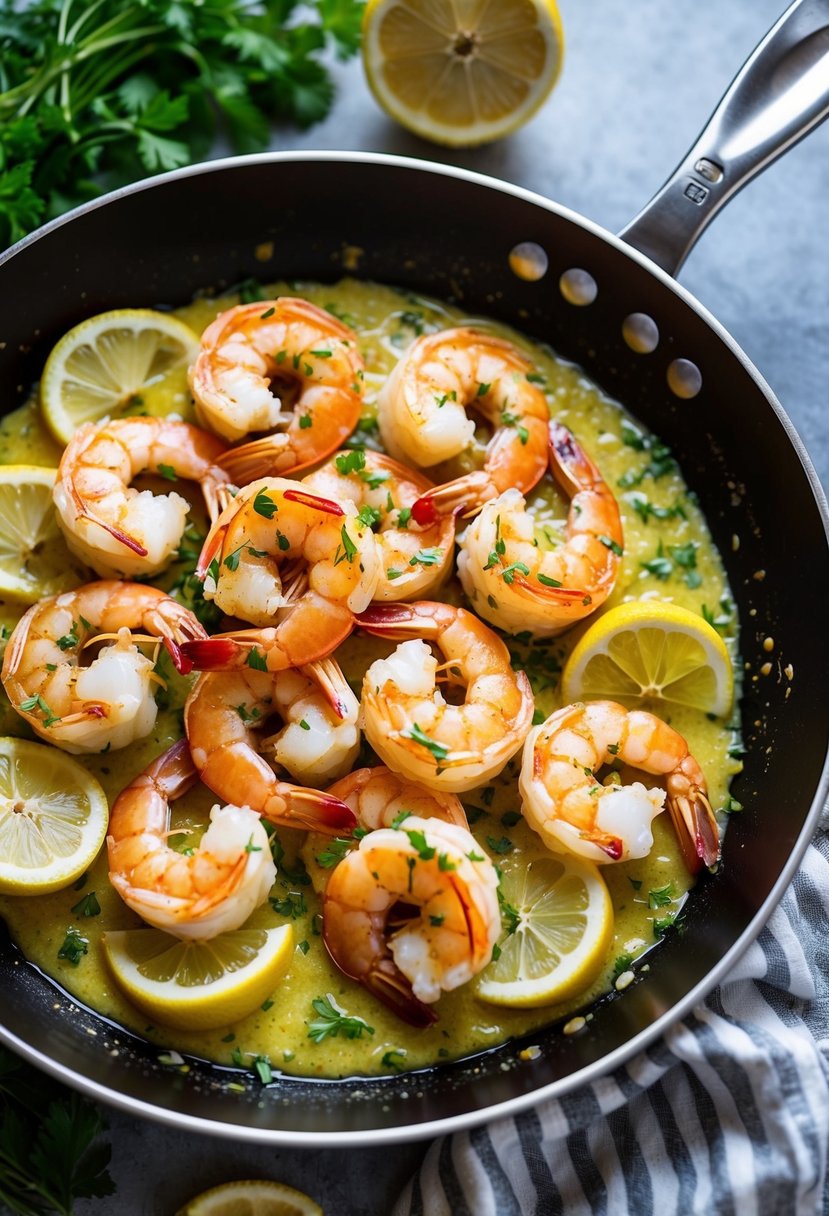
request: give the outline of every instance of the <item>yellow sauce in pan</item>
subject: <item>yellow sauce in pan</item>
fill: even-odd
[[[212,1032],[188,1033],[152,1025],[124,999],[107,970],[99,943],[104,931],[140,925],[109,885],[105,849],[79,886],[42,897],[0,897],[0,911],[24,954],[78,1000],[162,1047],[248,1068],[257,1057],[266,1057],[274,1070],[326,1078],[426,1066],[489,1048],[581,1009],[612,986],[614,966],[621,955],[641,956],[658,941],[659,921],[678,912],[689,882],[666,814],[654,821],[655,846],[648,859],[603,867],[615,909],[615,933],[605,967],[591,989],[559,1007],[511,1011],[478,1000],[474,982],[440,998],[436,1026],[413,1031],[331,965],[319,934],[319,904],[298,857],[303,835],[280,829],[284,856],[271,899],[284,904],[290,893],[305,910],[293,920],[297,946],[290,970],[267,1005],[237,1025]],[[527,353],[543,381],[552,414],[573,430],[619,498],[625,533],[624,559],[609,605],[649,595],[714,615],[734,656],[738,627],[722,564],[699,510],[670,455],[578,369],[508,327],[387,287],[346,280],[335,286],[279,283],[263,288],[263,297],[296,293],[336,313],[357,331],[366,366],[367,443],[378,442],[371,426],[372,405],[382,380],[418,332],[467,322],[510,339]],[[505,869],[521,863],[522,850],[539,847],[532,831],[514,817],[521,808],[516,784],[521,752],[494,782],[463,797],[480,847]],[[181,735],[181,708],[191,681],[172,677],[152,736],[121,751],[81,758],[104,786],[110,801],[143,767]],[[729,779],[739,768],[735,731],[692,711],[674,714],[669,721],[684,735],[707,776],[713,807],[725,806]],[[0,462],[57,465],[61,451],[43,425],[35,398],[0,423]],[[585,625],[549,642],[515,646],[515,663],[527,667],[539,712],[546,716],[559,705],[558,671]],[[317,1044],[307,1034],[314,998],[330,993],[349,1014],[363,1018],[375,1032],[356,1039],[329,1037]],[[184,371],[148,389],[133,411],[193,417]],[[356,634],[336,652],[346,675],[357,686],[368,663],[393,647]],[[200,829],[215,798],[199,787],[174,806],[173,827]],[[239,297],[197,300],[177,313],[198,332]],[[547,479],[531,497],[537,515],[562,523],[567,505]],[[76,966],[57,955],[71,926],[90,943]],[[26,735],[28,730],[0,693],[0,733]],[[253,915],[251,926],[275,926],[288,920],[268,902]],[[93,890],[102,910],[86,918],[72,909]],[[667,906],[652,907],[649,893],[671,885],[673,898]],[[12,626],[22,609],[0,601],[0,623]],[[463,469],[460,462],[450,470],[431,470],[435,482]],[[677,509],[661,520],[645,504]],[[660,556],[672,559],[656,566],[663,578],[643,566]],[[460,601],[460,588],[450,583],[445,595]]]

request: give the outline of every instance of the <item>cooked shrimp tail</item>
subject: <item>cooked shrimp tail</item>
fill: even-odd
[[[315,682],[338,719],[344,719],[349,712],[350,704],[354,699],[353,694],[339,666],[333,659],[328,658],[302,666],[301,673]]]
[[[107,840],[111,883],[128,906],[149,923],[182,938],[208,939],[244,924],[253,910],[266,899],[276,874],[267,837],[258,815],[248,807],[232,804],[211,809],[211,823],[197,847],[189,854],[180,853],[169,846],[170,802],[186,793],[198,776],[185,740],[180,740],[127,786],[113,803]]]

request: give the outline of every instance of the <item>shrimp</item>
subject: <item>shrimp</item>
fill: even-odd
[[[480,853],[474,837],[465,828],[433,818],[409,817],[398,829],[384,828],[371,832],[335,867],[326,887],[323,903],[323,940],[333,961],[347,975],[356,980],[404,1020],[415,1026],[427,1026],[437,1019],[430,1007],[444,991],[450,991],[469,981],[487,965],[501,931],[497,871],[491,861]],[[401,902],[420,911],[389,934],[387,921],[393,906]]]
[[[178,741],[132,781],[119,795],[112,806],[107,841],[111,883],[126,904],[148,923],[180,938],[204,940],[240,927],[266,898],[277,876],[269,841],[259,816],[246,805],[213,806],[210,813],[210,824],[194,851],[189,856],[170,848],[170,801],[184,794],[197,777],[185,740]]]
[[[291,771],[302,777],[327,777],[355,759],[356,700],[333,662],[304,669],[304,673],[284,672],[273,674],[246,668],[228,672],[202,674],[185,703],[184,721],[193,761],[202,781],[221,798],[243,801],[273,824],[297,828],[309,828],[332,834],[354,828],[354,813],[335,796],[283,782],[263,757],[256,733],[274,710],[273,697],[283,696],[281,711],[289,716],[299,700],[278,692],[281,682],[305,696],[308,730],[292,722],[270,742],[271,749]],[[312,679],[333,705],[326,713],[313,689]],[[327,745],[331,743],[333,754],[326,757]],[[346,742],[336,736],[342,729]]]
[[[188,639],[207,637],[202,626],[189,610],[153,586],[103,579],[33,604],[16,625],[5,649],[1,680],[13,707],[38,735],[72,754],[121,748],[151,732],[158,711],[152,694],[153,662],[139,651],[136,641],[163,641],[179,670],[185,669],[179,646]],[[82,651],[98,638],[112,639],[88,665],[81,666]],[[144,630],[150,637],[133,637],[132,630]]]
[[[290,473],[321,461],[343,443],[360,419],[364,366],[355,333],[331,314],[301,298],[283,297],[232,308],[218,316],[202,333],[200,354],[188,373],[198,420],[231,442],[255,431],[275,432],[231,451],[221,461],[237,485],[268,475]]]
[[[362,627],[381,636],[408,638],[388,658],[375,661],[364,674],[362,704],[365,733],[375,751],[394,772],[431,788],[458,793],[480,785],[499,773],[521,745],[529,729],[534,709],[532,693],[525,672],[513,672],[506,645],[486,626],[467,610],[440,603],[424,601],[410,605],[374,605],[358,619]],[[457,704],[445,699],[437,684],[438,679],[466,691],[463,703]],[[439,665],[427,642],[434,642],[445,658]]]
[[[352,501],[373,528],[380,555],[381,575],[374,598],[381,601],[397,601],[423,597],[437,589],[447,576],[451,568],[454,551],[455,526],[452,515],[437,518],[429,527],[422,528],[411,519],[411,510],[414,502],[431,488],[431,483],[424,477],[384,455],[361,449],[354,449],[339,455],[302,480],[308,489],[341,502]]]
[[[652,848],[651,821],[667,805],[687,866],[692,873],[717,861],[719,854],[719,829],[707,795],[706,779],[683,737],[655,715],[642,710],[629,710],[610,700],[567,705],[530,732],[526,740],[519,783],[524,817],[548,847],[558,851],[570,851],[600,864],[644,857]],[[596,777],[601,767],[615,761],[628,764],[648,774],[664,777],[667,791],[648,788],[639,780],[629,785],[601,785]]]
[[[485,502],[512,486],[526,492],[543,476],[547,463],[549,409],[543,392],[528,379],[533,366],[511,342],[468,328],[462,327],[422,336],[412,344],[388,377],[378,397],[378,420],[384,445],[394,457],[426,468],[457,456],[475,444],[475,422],[469,410],[482,417],[493,433],[483,457],[483,468],[426,492],[412,507],[413,518],[423,526],[431,525],[439,514],[475,514]]]
[[[358,830],[371,831],[384,827],[395,827],[411,815],[424,819],[437,818],[467,829],[468,821],[461,802],[455,795],[432,790],[400,777],[384,766],[359,768],[328,787],[328,793],[343,801],[355,814]],[[314,887],[320,893],[324,890],[331,866],[336,864],[350,846],[356,846],[356,837],[341,841],[341,849],[333,850],[329,839],[312,832],[307,837],[300,851],[308,869]]]
[[[229,499],[228,474],[215,463],[226,447],[213,435],[183,421],[168,418],[136,417],[84,424],[74,433],[61,458],[53,493],[59,523],[71,551],[103,577],[151,576],[163,570],[177,551],[191,504],[174,490],[166,494],[130,488],[132,480],[141,473],[153,473],[174,482],[179,478],[199,482],[211,519]]]
[[[295,482],[287,479],[263,479],[246,486],[220,516],[207,538],[195,573],[205,577],[204,594],[224,611],[265,629],[239,630],[185,647],[184,654],[201,670],[223,670],[246,665],[265,667],[271,671],[303,666],[327,655],[352,631],[354,615],[369,605],[380,577],[380,560],[371,527],[358,519],[353,503],[341,504],[309,493]]]
[[[544,534],[536,527],[519,490],[509,489],[483,507],[461,538],[458,571],[463,588],[477,614],[509,633],[527,630],[537,637],[552,637],[595,611],[605,601],[614,586],[623,549],[623,533],[617,501],[598,469],[566,428],[552,421],[550,425],[550,462],[552,471],[571,499],[564,544],[551,550],[542,543]]]

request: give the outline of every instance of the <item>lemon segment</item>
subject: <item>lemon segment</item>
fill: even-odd
[[[555,0],[374,0],[368,0],[363,19],[363,62],[368,82],[380,106],[404,127],[427,139],[449,146],[473,146],[499,138],[521,127],[548,97],[560,73],[564,39]]]
[[[565,703],[589,699],[613,699],[630,708],[647,706],[659,710],[660,703],[670,703],[722,717],[728,716],[733,702],[734,688],[732,663],[723,639],[707,621],[696,613],[667,602],[639,601],[619,605],[598,617],[581,638],[567,659],[562,676],[562,692]]]
[[[77,427],[84,423],[119,414],[141,393],[173,372],[193,362],[199,350],[199,337],[184,323],[172,315],[147,309],[120,309],[98,314],[78,324],[59,340],[47,359],[40,385],[40,397],[44,418],[55,437],[62,443],[68,443]]]
[[[306,1194],[282,1183],[262,1180],[230,1182],[210,1189],[195,1197],[177,1211],[176,1216],[323,1216],[323,1209]]]
[[[217,1028],[239,1021],[260,1006],[271,995],[293,957],[293,930],[290,924],[270,929],[241,929],[224,933],[208,941],[183,941],[153,928],[106,932],[102,940],[104,953],[115,980],[136,1007],[161,1024],[194,1031]]]
[[[601,970],[613,938],[613,911],[608,889],[596,866],[569,855],[557,855],[546,852],[533,855],[511,868],[503,867],[501,892],[514,927],[500,943],[500,955],[489,964],[478,983],[477,996],[490,1003],[522,1008],[558,1003],[587,989]]]
[[[108,824],[108,803],[102,787],[84,767],[65,753],[48,745],[3,736],[0,740],[0,892],[16,895],[40,895],[67,887],[89,868],[103,844]]]
[[[0,465],[0,595],[28,604],[79,585],[85,577],[68,549],[57,522],[52,496],[56,470],[32,465]]]

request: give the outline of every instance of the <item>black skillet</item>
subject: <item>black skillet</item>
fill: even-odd
[[[545,341],[577,364],[671,446],[699,499],[725,561],[742,622],[742,650],[748,669],[742,708],[747,753],[733,792],[746,809],[728,827],[721,870],[694,890],[685,933],[664,940],[646,981],[598,1007],[587,1033],[567,1038],[555,1027],[534,1037],[540,1056],[522,1063],[514,1042],[465,1062],[402,1077],[317,1082],[278,1077],[267,1089],[247,1075],[191,1060],[189,1069],[159,1061],[159,1051],[77,1006],[6,943],[0,946],[1,1038],[22,1055],[88,1094],[138,1113],[197,1130],[252,1140],[324,1146],[421,1138],[512,1112],[596,1078],[644,1048],[721,980],[764,922],[797,868],[825,797],[829,715],[824,705],[829,646],[824,607],[829,600],[826,502],[796,433],[762,379],[723,329],[671,277],[706,222],[740,185],[818,122],[829,111],[829,0],[797,0],[742,70],[701,139],[661,192],[619,238],[527,191],[462,171],[387,156],[331,153],[274,154],[206,164],[139,183],[54,221],[0,258],[0,386],[8,409],[24,398],[54,341],[77,321],[108,308],[183,304],[197,291],[220,291],[249,277],[334,280],[345,272],[459,302],[468,313],[496,316]],[[528,241],[541,278],[519,277],[511,267],[510,251]],[[752,681],[768,657],[761,644],[768,634],[777,641],[771,675]],[[790,594],[802,585],[802,554],[809,554],[809,597]]]

